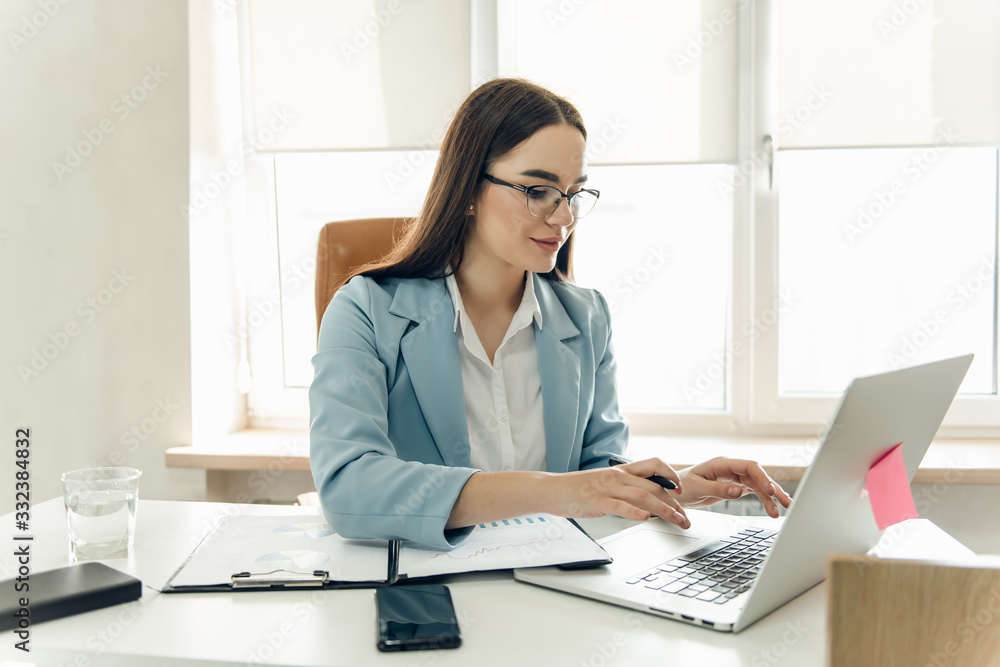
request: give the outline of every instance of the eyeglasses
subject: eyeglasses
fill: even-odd
[[[528,210],[533,216],[545,218],[553,214],[558,207],[562,199],[566,199],[571,214],[574,219],[580,219],[592,211],[600,195],[600,191],[589,189],[582,189],[574,193],[567,194],[552,186],[534,186],[526,187],[509,183],[482,172],[481,176],[492,183],[514,189],[526,194],[526,202]]]

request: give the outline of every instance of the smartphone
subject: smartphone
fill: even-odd
[[[376,602],[378,633],[377,648],[381,651],[390,651],[458,648],[461,643],[461,636],[449,589],[443,585],[414,585],[410,586],[395,586],[376,589]]]

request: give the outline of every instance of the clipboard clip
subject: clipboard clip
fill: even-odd
[[[311,573],[293,572],[285,570],[275,570],[265,573],[256,573],[244,572],[231,575],[231,588],[236,589],[265,588],[322,588],[329,581],[329,572],[321,570],[316,570]]]

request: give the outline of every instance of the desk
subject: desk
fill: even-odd
[[[15,635],[10,631],[0,633],[0,658],[60,665],[171,664],[171,659],[225,662],[231,664],[334,665],[539,665],[583,667],[644,664],[650,660],[677,665],[747,666],[770,665],[822,665],[825,659],[826,629],[824,584],[815,587],[738,635],[724,634],[516,582],[509,572],[478,573],[448,577],[464,637],[462,649],[383,655],[375,649],[375,610],[372,590],[292,591],[183,594],[163,594],[156,592],[211,528],[233,514],[301,514],[309,508],[139,500],[134,554],[130,559],[109,560],[105,563],[139,577],[145,585],[140,601],[31,626],[31,655],[14,649]],[[64,508],[59,498],[32,507],[31,569],[34,573],[68,564]],[[881,544],[885,554],[914,544],[959,550],[964,548],[927,520],[916,520],[904,538]],[[14,576],[12,514],[0,518],[2,579]],[[581,522],[598,539],[633,524],[620,518],[605,518]],[[688,510],[694,522],[699,510]],[[152,656],[149,661],[126,656]]]

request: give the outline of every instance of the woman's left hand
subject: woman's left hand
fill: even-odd
[[[768,515],[775,518],[779,516],[778,503],[787,509],[791,502],[791,498],[755,461],[717,457],[679,471],[683,493],[676,497],[685,507],[703,507],[726,500],[738,498],[749,493],[755,493],[760,499]]]

